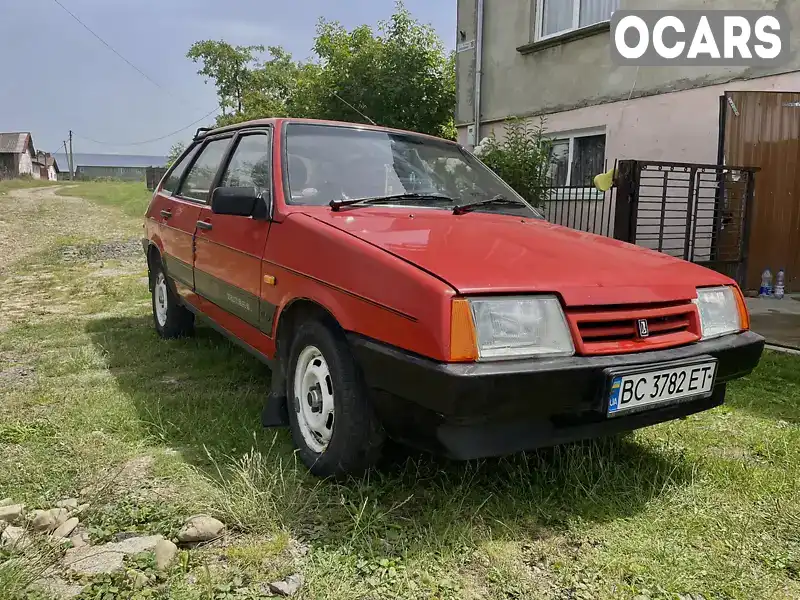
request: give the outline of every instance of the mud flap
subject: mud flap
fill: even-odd
[[[288,405],[286,391],[285,378],[280,365],[276,365],[272,370],[271,390],[268,396],[267,401],[262,411],[262,424],[265,428],[288,427],[289,423],[288,416]]]

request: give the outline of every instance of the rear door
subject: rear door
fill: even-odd
[[[193,237],[201,206],[196,202],[181,198],[177,192],[184,175],[202,146],[197,145],[182,157],[180,161],[172,168],[160,189],[156,192],[151,217],[157,222],[163,248],[162,259],[167,273],[174,282],[179,293],[186,296],[194,287],[192,270],[193,258]]]
[[[213,307],[204,305],[202,309],[227,329],[255,347],[259,347],[257,331],[240,327],[239,319],[253,328],[269,333],[272,320],[272,309],[262,312],[260,299],[262,270],[261,262],[269,231],[270,223],[267,219],[229,215],[212,214],[210,204],[202,207],[197,225],[194,273],[197,294],[221,310],[216,312]],[[240,132],[233,143],[233,150],[217,185],[221,187],[252,187],[266,198],[271,192],[272,161],[271,132],[266,130]]]

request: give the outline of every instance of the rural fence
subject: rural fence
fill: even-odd
[[[629,160],[615,162],[614,186],[608,192],[601,192],[591,185],[553,186],[545,189],[539,207],[545,218],[551,222],[579,230],[629,242],[706,266],[730,276],[743,285],[746,272],[750,223],[752,219],[757,168],[707,164]]]

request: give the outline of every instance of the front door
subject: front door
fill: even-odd
[[[800,291],[800,170],[797,165],[800,160],[800,92],[728,92],[725,97],[724,134],[724,160],[726,165],[752,166],[761,168],[755,175],[755,196],[746,226],[749,230],[746,285],[750,289],[758,289],[762,270],[769,268],[774,276],[780,268],[786,269],[786,290],[794,292]]]
[[[260,349],[258,329],[269,334],[273,311],[262,312],[260,299],[261,285],[261,263],[270,225],[268,219],[218,214],[213,214],[209,204],[201,209],[197,224],[194,275],[197,294],[205,301],[201,309],[224,327],[251,345]],[[230,158],[218,182],[219,187],[252,187],[267,198],[270,193],[271,171],[271,138],[269,130],[243,132],[237,135]]]

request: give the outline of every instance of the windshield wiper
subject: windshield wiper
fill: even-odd
[[[525,203],[518,200],[509,199],[502,195],[499,194],[488,199],[468,203],[456,206],[453,210],[453,215],[462,215],[488,205],[504,205],[527,206]]]
[[[401,194],[360,198],[356,199],[340,200],[332,200],[329,205],[333,211],[337,211],[344,207],[362,205],[392,204],[398,201],[433,200],[440,200],[455,203],[457,200],[446,195],[434,193],[405,193]]]

